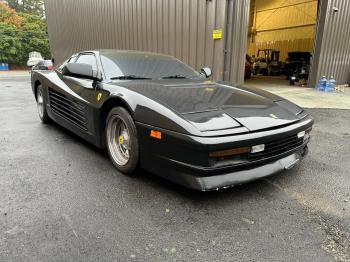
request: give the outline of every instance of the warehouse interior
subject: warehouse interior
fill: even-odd
[[[318,0],[250,0],[250,8],[248,34],[245,69],[245,84],[257,87],[272,86],[279,86],[284,87],[297,86],[306,87],[312,57],[317,20],[317,16]]]

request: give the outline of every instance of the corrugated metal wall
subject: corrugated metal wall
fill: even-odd
[[[226,36],[227,8],[231,1],[235,4],[230,4],[232,12],[237,12],[234,16],[234,28],[241,31],[233,33],[234,40],[232,44],[234,56],[230,64],[235,70],[244,64],[245,57],[240,48],[245,48],[247,25],[243,25],[239,12],[246,12],[245,3],[250,0],[118,0],[45,0],[45,4],[51,48],[54,57],[57,62],[61,62],[73,53],[84,50],[108,48],[141,50],[169,54],[175,56],[198,70],[205,65],[212,67],[214,79],[223,79]],[[239,76],[231,70],[228,81],[243,82],[243,70]],[[219,40],[213,40],[212,33],[214,29],[223,29],[223,38]]]
[[[246,56],[247,42],[248,31],[249,11],[249,0],[232,0],[228,2],[227,13],[226,18],[227,16],[226,28],[225,32],[227,37],[226,42],[224,53],[225,53],[224,62],[224,80],[239,83],[244,83],[244,68]]]
[[[83,50],[103,48],[134,49],[165,53],[175,56],[199,70],[204,64],[212,67],[214,74],[214,79],[242,83],[246,50],[250,0],[58,0],[45,0],[45,5],[52,53],[57,62],[61,62],[73,53]],[[329,76],[334,75],[339,83],[350,82],[350,47],[349,43],[350,35],[350,1],[344,0],[319,0],[317,31],[314,46],[315,50],[310,77],[310,86],[314,86],[317,80],[323,75]],[[314,0],[302,0],[268,1],[258,0],[260,5],[269,5],[266,12],[282,5],[292,5],[305,2],[309,10],[313,10]],[[223,29],[223,38],[219,40],[213,40],[212,31],[219,28]],[[306,37],[303,43],[297,44],[290,43],[291,48],[296,50],[306,46],[310,49],[310,41],[305,41]],[[286,44],[282,42],[276,48],[281,49]],[[340,12],[334,12],[332,7],[338,7]],[[267,25],[274,26],[267,18]]]
[[[312,69],[312,73],[310,77],[310,84],[315,85],[317,81],[322,75],[326,75],[327,77],[334,76],[338,83],[342,84],[350,82],[350,1],[346,0],[322,0],[319,4],[319,24],[316,35],[315,44],[315,51]],[[338,12],[334,12],[334,8],[338,8]]]

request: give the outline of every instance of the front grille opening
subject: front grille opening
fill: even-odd
[[[289,137],[277,140],[271,142],[265,143],[265,150],[261,152],[255,153],[249,153],[248,158],[248,160],[256,160],[275,156],[289,151],[295,149],[303,144],[303,138],[298,138],[297,135],[294,135]]]
[[[271,158],[295,149],[299,147],[303,144],[303,137],[299,139],[296,133],[295,135],[280,139],[269,142],[265,142],[265,147],[264,151],[258,152],[257,153],[245,152],[240,154],[224,156],[216,157],[209,157],[209,165],[215,167],[219,166],[232,165],[251,162],[264,159]],[[221,152],[229,151],[227,152],[231,151],[230,150],[225,150]],[[236,149],[231,149],[232,150]]]

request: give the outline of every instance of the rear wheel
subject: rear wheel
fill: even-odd
[[[40,118],[43,123],[49,123],[49,117],[47,113],[46,106],[46,99],[44,93],[44,91],[42,85],[39,85],[36,91],[36,95],[37,107],[38,113]]]
[[[139,155],[139,151],[136,127],[133,120],[128,111],[121,107],[116,107],[111,110],[107,118],[105,131],[106,143],[109,155],[113,163],[118,170],[126,174],[130,174],[134,171],[138,164]]]

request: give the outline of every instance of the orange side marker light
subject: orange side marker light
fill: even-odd
[[[151,130],[150,135],[152,137],[158,139],[162,139],[162,133],[159,131]]]

